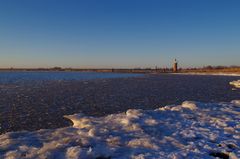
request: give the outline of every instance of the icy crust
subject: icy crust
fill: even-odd
[[[232,85],[237,88],[240,88],[240,80],[235,80],[237,81],[233,81],[228,84]]]
[[[235,100],[230,103],[202,103],[187,101],[181,105],[160,107],[159,109],[146,111],[130,109],[126,113],[116,114],[98,118],[86,116],[83,114],[78,114],[65,116],[73,122],[73,126],[50,130],[41,130],[33,132],[17,132],[7,133],[0,136],[0,158],[57,158],[59,159],[64,158],[75,159],[79,158],[83,159],[106,158],[122,159],[123,158],[147,159],[152,158],[171,158],[175,159],[188,158],[201,158],[228,157],[232,159],[240,158],[240,100]]]

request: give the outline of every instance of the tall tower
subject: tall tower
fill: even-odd
[[[176,59],[175,58],[173,65],[173,72],[177,72],[178,70],[178,63]]]

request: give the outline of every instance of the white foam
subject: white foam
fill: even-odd
[[[229,155],[230,158],[240,158],[240,115],[239,100],[235,100],[230,103],[204,103],[189,101],[184,102],[180,105],[167,106],[154,110],[139,110],[131,109],[123,113],[110,115],[103,117],[90,117],[83,114],[77,114],[65,116],[73,122],[73,126],[58,129],[40,130],[32,132],[25,131],[23,132],[12,132],[0,135],[0,158],[59,158],[78,159],[76,158],[90,159],[99,157],[124,158],[193,158],[211,158],[210,153],[223,153]]]

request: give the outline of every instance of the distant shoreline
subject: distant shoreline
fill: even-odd
[[[3,71],[10,72],[14,72],[18,71],[25,72],[32,72],[30,71],[39,72],[91,72],[114,73],[150,73],[154,72],[150,69],[70,69],[66,68],[46,69],[36,69],[26,68],[28,69],[22,68],[15,68],[11,69],[0,69],[0,72],[5,72]]]
[[[176,72],[174,72],[172,68],[158,68],[154,69],[150,68],[105,68],[91,68],[93,69],[84,68],[80,69],[76,68],[67,68],[56,67],[52,68],[0,68],[0,72],[8,71],[9,72],[14,71],[12,72],[21,71],[32,72],[30,71],[39,72],[93,72],[112,73],[146,73],[155,74],[168,73],[185,74],[189,74],[208,75],[212,74],[216,75],[223,74],[229,75],[227,74],[233,74],[240,75],[240,67],[232,68],[231,67],[227,68],[218,69],[212,68],[214,69],[195,68],[181,69],[181,68]]]
[[[240,71],[239,73],[225,72],[218,72],[212,73],[214,72],[210,72],[206,73],[208,72],[204,73],[194,72],[190,72],[186,73],[182,72],[183,73],[171,73],[169,74],[180,75],[204,75],[202,76],[207,75],[222,76],[240,76]]]

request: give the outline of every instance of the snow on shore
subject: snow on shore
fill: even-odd
[[[240,76],[240,73],[214,73],[208,72],[210,73],[198,72],[200,73],[196,72],[197,73],[191,72],[187,72],[189,73],[172,73],[170,74],[174,74],[178,75],[176,74],[183,75],[207,75],[222,76]]]
[[[124,113],[110,115],[103,117],[90,117],[82,114],[69,115],[65,117],[73,121],[73,126],[57,129],[41,130],[33,132],[24,131],[7,133],[0,136],[0,158],[59,158],[57,159],[66,158],[72,159],[79,158],[83,159],[106,158],[112,158],[116,159],[125,158],[145,159],[154,158],[172,158],[176,159],[180,158],[203,158],[226,157],[233,159],[240,158],[240,100],[235,100],[230,103],[203,103],[187,101],[182,103],[182,105],[165,106],[155,110],[150,110],[146,111],[131,109]]]
[[[230,85],[232,85],[237,88],[240,88],[240,80],[238,80],[230,82]]]

